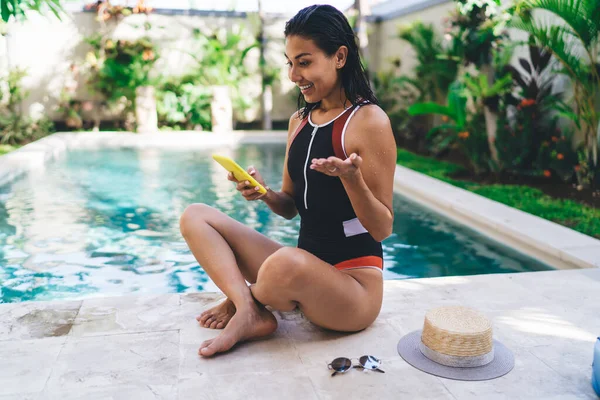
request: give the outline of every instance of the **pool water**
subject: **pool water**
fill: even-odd
[[[188,204],[199,202],[210,204],[282,244],[296,246],[300,218],[288,220],[273,214],[263,202],[247,202],[226,179],[226,173],[209,155],[214,152],[231,156],[243,166],[255,165],[271,187],[280,188],[285,147],[281,145],[247,145],[239,149],[224,148],[201,152],[136,149],[67,152],[62,158],[5,186],[0,187],[0,303],[11,302],[149,293],[216,291],[216,287],[192,256],[179,231],[179,217]],[[455,224],[397,195],[394,199],[395,222],[393,235],[384,241],[384,278],[392,279],[547,270],[548,266],[479,235],[470,229]]]

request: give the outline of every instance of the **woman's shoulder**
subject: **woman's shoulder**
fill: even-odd
[[[302,117],[301,117],[303,109],[303,107],[292,114],[289,120],[288,130],[288,134],[291,135],[298,127],[302,121]]]
[[[370,131],[374,129],[378,130],[390,127],[390,121],[388,116],[384,110],[379,105],[367,102],[362,104],[361,104],[353,118],[355,120],[355,124],[358,128],[362,128],[368,126]]]

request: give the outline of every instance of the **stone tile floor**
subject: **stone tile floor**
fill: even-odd
[[[199,327],[194,316],[221,300],[224,295],[215,293],[181,294],[129,297],[96,298],[79,301],[0,304],[0,399],[245,399],[366,399],[596,399],[590,384],[593,345],[600,332],[600,269],[575,270],[386,281],[383,309],[377,321],[367,329],[357,334],[343,334],[325,331],[312,325],[298,313],[278,313],[279,330],[269,339],[239,345],[233,351],[211,359],[203,359],[197,355],[198,344],[220,332]],[[479,382],[454,381],[429,375],[411,367],[397,354],[396,345],[401,336],[422,326],[424,314],[431,307],[459,304],[479,309],[492,319],[496,337],[515,352],[516,366],[508,375],[494,380]],[[326,364],[337,356],[358,357],[364,353],[382,357],[385,374],[356,370],[331,378]]]

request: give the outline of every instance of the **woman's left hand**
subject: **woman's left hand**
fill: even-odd
[[[353,178],[359,173],[359,169],[362,163],[362,158],[355,153],[352,153],[349,157],[344,160],[333,156],[326,158],[312,159],[310,167],[312,169],[330,176],[345,178]]]

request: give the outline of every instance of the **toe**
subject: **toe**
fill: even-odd
[[[211,315],[210,317],[205,320],[202,325],[207,328],[211,327],[210,326],[210,325],[214,319]]]
[[[224,321],[219,321],[216,326],[217,329],[221,329],[224,328],[225,324]]]
[[[199,348],[198,352],[201,356],[202,355],[202,351],[206,349],[214,340],[215,339],[210,339],[203,342],[202,343]]]
[[[206,311],[201,314],[201,315],[196,318],[201,324],[205,323],[207,319],[211,317],[211,314],[207,311]]]
[[[217,320],[213,320],[210,325],[211,330],[212,329],[215,329],[217,326],[218,322]]]
[[[220,340],[214,340],[209,344],[205,347],[200,348],[199,354],[203,356],[209,357],[217,353],[226,351],[230,349],[236,343],[229,340],[221,340],[223,338],[219,338]]]

